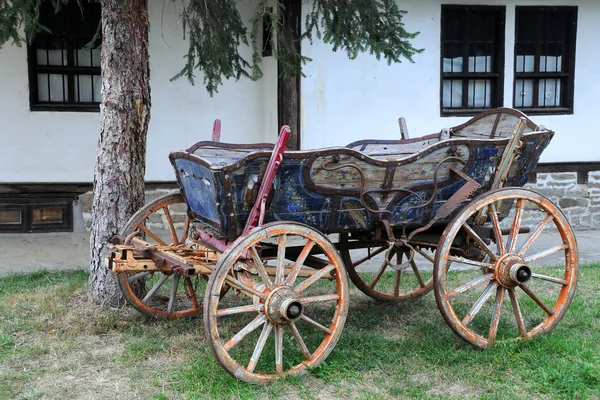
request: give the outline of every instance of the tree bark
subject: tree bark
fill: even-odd
[[[279,77],[278,82],[278,112],[279,126],[284,125],[290,126],[291,130],[291,135],[287,147],[292,150],[300,150],[300,75],[299,75],[292,77]],[[300,35],[302,2],[297,0],[282,0],[280,9],[282,21],[282,31],[285,41],[291,46],[295,47],[299,54],[301,52],[300,43]]]
[[[91,240],[90,273],[89,283],[91,296],[96,304],[118,306],[124,302],[113,275],[103,266],[107,252],[106,245],[112,236],[120,231],[133,213],[144,204],[144,187],[146,140],[150,114],[149,28],[147,0],[101,0],[102,12],[102,102],[100,108],[100,123],[94,179]]]

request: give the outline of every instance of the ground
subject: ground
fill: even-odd
[[[208,348],[200,320],[174,321],[148,321],[129,307],[121,310],[101,309],[90,304],[86,290],[87,274],[83,272],[39,272],[27,275],[11,275],[0,280],[0,398],[37,399],[146,399],[263,398],[310,399],[465,398],[600,398],[600,288],[600,264],[582,266],[578,293],[564,319],[551,334],[525,342],[507,340],[486,351],[475,350],[455,336],[440,316],[432,294],[403,304],[378,303],[352,288],[349,316],[339,343],[325,362],[306,376],[286,379],[266,387],[245,384],[231,378],[214,360]]]

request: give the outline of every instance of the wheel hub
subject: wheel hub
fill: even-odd
[[[267,318],[272,322],[277,324],[281,324],[299,319],[303,313],[303,305],[299,302],[297,293],[290,286],[283,286],[275,289],[270,293],[265,302],[265,309]]]
[[[496,280],[503,286],[508,288],[512,288],[518,285],[526,282],[531,278],[532,274],[531,270],[522,257],[513,253],[509,253],[500,258],[496,263],[494,272]]]

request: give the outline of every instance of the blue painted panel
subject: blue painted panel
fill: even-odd
[[[217,193],[222,189],[222,185],[216,186],[210,170],[202,165],[196,163],[185,159],[176,159],[175,163],[178,175],[186,196],[186,201],[189,207],[194,213],[203,217],[217,224],[221,222],[220,214],[217,208]]]

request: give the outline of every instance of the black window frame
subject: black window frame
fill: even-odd
[[[465,5],[443,4],[441,8],[440,50],[440,116],[471,116],[487,110],[499,107],[503,104],[504,92],[505,45],[506,6]],[[469,46],[473,43],[483,41],[470,41],[468,35],[468,27],[464,27],[464,35],[465,39],[461,41],[445,39],[448,21],[446,16],[450,13],[463,13],[469,16],[481,15],[485,13],[492,13],[496,21],[492,46],[491,72],[444,72],[444,65],[445,45],[464,43],[463,54],[463,65],[469,65]],[[469,80],[479,80],[483,79],[491,81],[492,93],[490,97],[490,105],[486,107],[468,107],[469,95],[463,96],[461,107],[444,107],[444,80],[462,80],[462,93],[468,93]]]
[[[99,112],[100,102],[94,102],[94,76],[101,76],[101,66],[93,66],[94,57],[90,48],[90,66],[79,66],[74,52],[82,48],[78,43],[90,43],[95,39],[95,49],[100,48],[101,41],[99,33],[100,23],[100,6],[98,2],[85,1],[77,2],[73,1],[66,4],[62,4],[59,12],[56,14],[52,2],[44,1],[40,4],[40,20],[43,25],[43,21],[51,18],[60,20],[65,23],[60,24],[62,32],[48,32],[42,29],[28,45],[29,98],[31,111],[66,111]],[[62,102],[41,101],[39,97],[38,84],[38,74],[63,75],[63,93],[67,94],[66,99]],[[61,43],[61,50],[66,51],[67,65],[39,65],[37,59],[37,51],[40,42],[54,40]],[[76,98],[75,89],[76,84],[79,92],[80,81],[79,76],[91,76],[91,102],[83,102]],[[85,21],[87,32],[80,32],[74,20],[76,18]],[[50,82],[48,77],[48,98],[50,98]],[[93,15],[94,20],[86,19],[85,15]]]
[[[515,6],[515,36],[514,59],[513,100],[514,107],[528,114],[537,115],[555,115],[574,114],[574,98],[575,64],[578,6]],[[540,72],[540,59],[543,45],[548,47],[548,43],[560,43],[560,41],[542,40],[543,31],[549,20],[542,20],[550,14],[563,14],[567,21],[565,28],[565,37],[563,42],[562,67],[560,72]],[[539,98],[539,81],[553,78],[561,82],[560,96],[561,100],[561,106],[536,106]],[[528,42],[535,44],[534,72],[517,72],[518,46]],[[524,83],[519,91],[516,82],[521,79],[533,79],[532,106],[526,106],[517,107],[517,94],[524,90]],[[537,23],[536,31],[537,37],[536,41],[519,41],[519,34],[520,19],[524,18],[524,14],[528,14],[528,24]]]
[[[0,210],[12,210],[17,209],[21,211],[21,220],[19,224],[0,224],[0,233],[22,233],[27,232],[31,233],[44,232],[73,232],[73,197],[69,195],[61,196],[57,195],[50,197],[46,195],[43,197],[22,197],[16,196],[4,197],[0,197]],[[63,221],[55,223],[35,223],[33,216],[34,210],[44,208],[61,209],[63,214]]]

